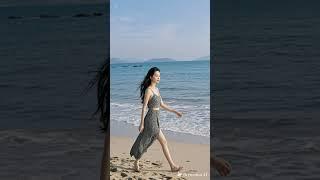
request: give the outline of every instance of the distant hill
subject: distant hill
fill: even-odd
[[[111,64],[129,63],[143,63],[162,62],[168,62],[185,61],[181,59],[178,60],[170,58],[154,58],[145,60],[141,59],[133,58],[119,58],[113,57],[115,58],[111,58]],[[202,57],[197,58],[190,60],[193,61],[208,61],[210,60],[210,56],[204,56]]]
[[[154,59],[150,59],[144,62],[169,62],[176,61],[176,60],[169,58],[152,58]]]
[[[119,58],[111,58],[110,63],[111,64],[125,63],[126,63],[126,61]]]
[[[194,60],[210,60],[210,56],[202,56],[204,57],[200,57]]]
[[[134,58],[119,58],[113,57],[115,58],[111,58],[111,64],[115,64],[126,63],[139,63],[144,62],[140,59]]]

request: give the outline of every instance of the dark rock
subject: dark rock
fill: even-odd
[[[90,17],[91,15],[90,14],[80,13],[73,16],[74,17]]]
[[[41,18],[58,18],[59,16],[52,15],[42,14],[38,16]]]
[[[22,19],[22,16],[9,16],[8,19]]]
[[[93,16],[102,16],[104,14],[102,13],[97,12],[93,13]]]
[[[109,170],[112,172],[117,172],[117,168],[115,167],[113,167]]]
[[[121,176],[124,177],[128,176],[126,173],[122,172],[121,171]]]

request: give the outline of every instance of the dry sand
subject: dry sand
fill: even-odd
[[[136,137],[111,136],[111,143],[110,154],[111,158],[110,165],[111,173],[110,171],[111,179],[148,179],[210,179],[210,166],[209,162],[210,152],[210,148],[209,144],[201,144],[181,143],[173,141],[167,138],[169,149],[174,162],[178,165],[184,166],[180,172],[171,172],[170,167],[163,153],[160,143],[156,140],[153,144],[142,157],[140,161],[140,172],[134,172],[133,167],[134,157],[130,157],[129,153],[132,145]]]

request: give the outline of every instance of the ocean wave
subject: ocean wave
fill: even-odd
[[[176,132],[180,133],[184,133],[201,136],[210,137],[210,104],[205,104],[201,105],[171,105],[169,106],[179,111],[184,115],[179,119],[175,114],[171,113],[161,110],[160,115],[160,125],[162,129]],[[139,127],[141,118],[141,110],[142,106],[140,104],[111,102],[110,113],[111,118],[111,122],[115,121],[125,122]]]

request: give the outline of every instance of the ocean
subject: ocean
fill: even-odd
[[[0,32],[1,36],[0,47],[0,141],[1,152],[0,179],[14,180],[21,179],[98,179],[99,175],[104,135],[99,131],[97,118],[90,119],[96,107],[96,89],[94,88],[86,93],[83,92],[92,78],[93,80],[96,71],[107,56],[107,22],[105,4],[96,5],[64,5],[0,7]],[[103,16],[77,17],[72,17],[80,13],[90,14],[103,12]],[[18,18],[8,18],[14,16]]]
[[[96,92],[95,88],[84,94],[83,92],[86,87],[95,74],[90,72],[95,71],[107,57],[107,21],[106,8],[105,4],[99,4],[95,5],[71,5],[29,6],[0,7],[0,32],[1,36],[0,47],[0,87],[1,91],[0,96],[0,127],[4,129],[11,128],[23,128],[27,129],[34,128],[72,128],[91,127],[98,130],[98,126],[97,119],[91,120],[90,118],[96,107]],[[78,17],[72,17],[80,13],[93,15],[95,13],[103,13],[102,16]],[[10,16],[22,17],[17,19],[9,19]]]
[[[210,61],[184,61],[162,62],[129,63],[111,64],[111,74],[110,99],[111,105],[110,109],[111,123],[115,121],[125,122],[136,126],[140,126],[142,105],[140,99],[139,84],[147,73],[150,68],[155,66],[160,69],[161,79],[157,87],[159,88],[164,103],[177,110],[183,113],[183,117],[179,118],[173,113],[171,113],[162,109],[160,112],[160,125],[162,129],[175,132],[201,136],[209,138],[210,136]]]
[[[245,179],[271,179],[275,180],[316,179],[320,178],[319,170],[320,164],[318,156],[320,152],[319,117],[320,98],[319,93],[320,83],[320,63],[319,59],[320,37],[319,11],[314,10],[320,4],[315,1],[258,1],[230,1],[216,1],[212,21],[212,51],[213,57],[212,62],[212,76],[211,80],[213,100],[211,142],[216,155],[224,158],[232,164],[232,172],[228,179],[236,180]]]

